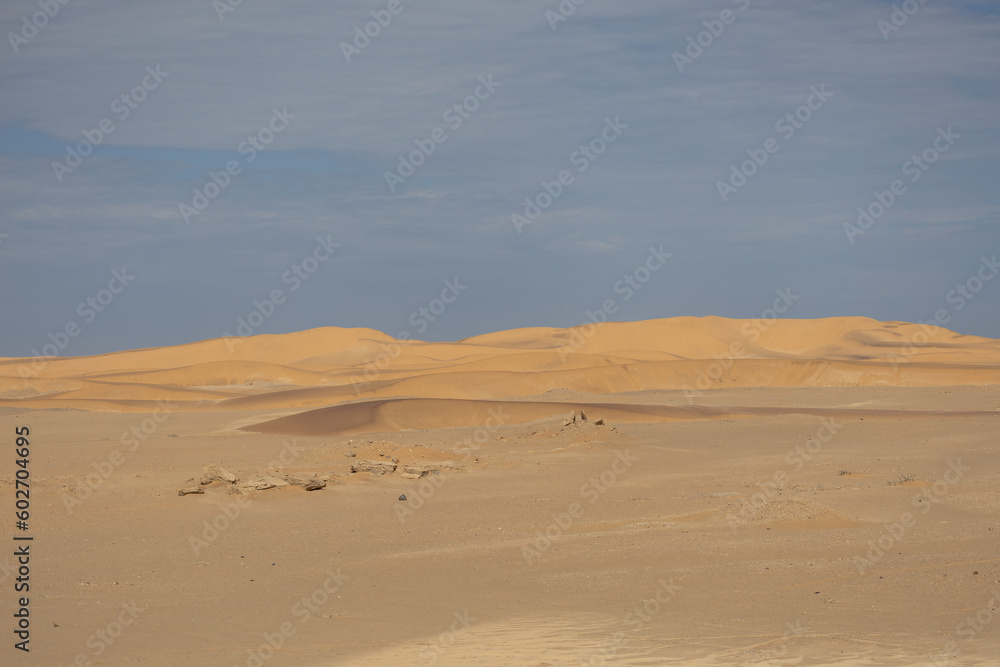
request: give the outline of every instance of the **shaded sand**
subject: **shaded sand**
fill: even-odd
[[[755,415],[804,414],[829,418],[844,417],[858,418],[923,417],[943,418],[977,416],[975,411],[837,409],[806,407],[715,407],[688,405],[658,405],[644,404],[540,401],[480,401],[453,399],[386,399],[352,403],[307,411],[245,427],[245,430],[265,433],[295,435],[330,435],[398,431],[460,426],[473,427],[483,424],[532,422],[548,418],[573,417],[574,413],[590,415],[589,420],[623,423],[686,421]]]
[[[522,329],[469,338],[455,343],[399,341],[374,330],[325,328],[284,335],[210,340],[180,346],[68,359],[0,359],[0,405],[38,408],[71,407],[87,410],[138,411],[153,409],[156,400],[171,400],[175,410],[278,410],[325,406],[348,400],[389,397],[486,399],[531,396],[559,390],[604,394],[670,388],[698,391],[723,387],[942,386],[997,384],[1000,367],[1000,342],[912,324],[879,322],[865,318],[753,321],[686,317],[630,323],[613,323],[573,329]]]
[[[925,343],[919,326],[854,318],[776,322],[755,338],[754,323],[706,317],[601,325],[587,332],[538,328],[494,333],[453,343],[399,342],[372,330],[327,329],[71,359],[0,359],[0,429],[31,428],[32,652],[27,658],[4,643],[0,664],[60,665],[513,665],[521,667],[596,665],[1000,665],[1000,342],[932,329]],[[0,614],[13,618],[13,553],[0,557]],[[241,482],[198,484],[208,465],[222,466]],[[3,495],[13,504],[14,456],[0,472]],[[278,479],[275,489],[232,493],[249,480]],[[323,479],[326,487],[312,492],[286,480]],[[136,619],[124,628],[115,625],[132,601]],[[180,497],[182,487],[205,491]]]

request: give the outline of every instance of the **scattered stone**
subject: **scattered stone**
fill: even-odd
[[[398,499],[400,501],[406,501],[407,499],[407,498],[405,494],[401,494]]]
[[[239,486],[240,490],[245,493],[255,491],[261,491],[278,487],[288,486],[291,484],[283,479],[268,475],[263,475],[248,480]]]
[[[189,487],[178,490],[178,495],[182,496],[194,494],[204,494],[205,492],[203,488],[197,487]]]
[[[205,485],[218,481],[233,484],[237,482],[238,478],[233,474],[227,470],[217,465],[206,465],[203,469],[203,473],[200,484]]]
[[[403,466],[403,470],[401,477],[408,479],[418,479],[426,476],[431,473],[435,474],[439,474],[438,468],[430,466]]]
[[[390,460],[394,463],[399,463],[399,459],[395,457],[394,457]]]
[[[284,480],[289,484],[299,486],[308,491],[318,490],[323,488],[327,485],[326,481],[311,475],[300,475],[290,474],[284,476]]]
[[[351,464],[351,473],[364,472],[368,472],[377,475],[391,474],[396,470],[397,464],[390,461],[375,461],[363,460]]]
[[[356,457],[356,453],[354,452],[348,452],[346,455],[347,457],[352,458]]]

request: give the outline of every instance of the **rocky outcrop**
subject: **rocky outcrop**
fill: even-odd
[[[216,481],[232,484],[235,484],[238,480],[236,475],[217,465],[206,465],[203,469],[203,474],[200,483],[204,486]]]
[[[398,464],[390,460],[377,461],[365,460],[353,462],[350,467],[352,473],[363,472],[368,472],[375,475],[382,475],[394,473]]]

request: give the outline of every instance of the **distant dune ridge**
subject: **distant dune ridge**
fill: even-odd
[[[1000,643],[994,632],[966,638],[961,628],[995,610],[1000,576],[996,547],[1000,501],[1000,342],[918,325],[853,318],[763,321],[688,317],[560,329],[518,328],[451,342],[401,341],[371,329],[327,328],[64,359],[0,359],[0,416],[30,439],[33,457],[11,461],[0,483],[13,490],[30,462],[31,527],[48,553],[33,615],[43,633],[38,664],[61,664],[114,622],[119,604],[146,609],[107,653],[109,664],[177,665],[260,664],[316,667],[412,664],[521,666],[593,664],[595,658],[622,665],[915,665],[935,655],[961,666],[996,664]]]
[[[110,412],[150,412],[166,400],[173,411],[248,410],[264,413],[257,431],[313,433],[340,431],[390,430],[481,423],[494,400],[508,399],[504,406],[515,421],[530,421],[580,404],[552,402],[542,395],[558,390],[597,394],[676,389],[691,397],[714,388],[1000,385],[1000,342],[931,326],[848,317],[807,320],[736,320],[714,317],[682,317],[569,328],[526,328],[491,333],[454,342],[400,341],[373,329],[318,328],[297,333],[209,340],[171,347],[142,349],[88,357],[0,360],[0,407],[63,408]],[[682,395],[674,411],[615,408],[616,419],[655,421],[689,416]]]

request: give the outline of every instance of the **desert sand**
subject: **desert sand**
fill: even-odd
[[[769,321],[687,317],[566,329],[515,329],[452,342],[399,341],[375,330],[324,328],[291,334],[222,339],[79,358],[0,359],[0,421],[10,452],[0,472],[10,513],[14,513],[15,427],[31,428],[31,654],[13,649],[15,557],[0,555],[5,642],[0,663],[39,665],[518,665],[1000,665],[1000,342],[927,326],[854,317]]]

